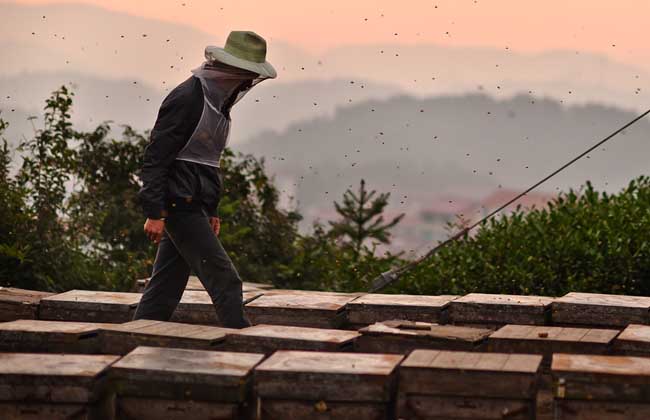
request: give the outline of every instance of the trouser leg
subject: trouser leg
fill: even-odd
[[[176,212],[167,218],[166,227],[173,242],[181,255],[201,281],[211,298],[216,310],[219,320],[224,327],[235,328],[243,328],[251,325],[244,312],[242,286],[242,281],[235,267],[209,223],[209,217],[200,212]]]
[[[146,286],[137,308],[133,319],[149,319],[165,321],[169,320],[182,296],[188,281],[190,270],[189,266],[178,251],[165,230],[159,243],[154,263],[152,276]]]

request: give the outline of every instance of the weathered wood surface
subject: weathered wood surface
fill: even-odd
[[[449,302],[458,297],[449,295],[434,296],[418,295],[372,294],[365,294],[347,304],[348,320],[351,324],[369,324],[389,320],[403,320],[440,323],[445,321],[446,308],[449,306]]]
[[[105,420],[113,418],[113,407],[108,401],[105,403],[81,404],[82,403],[72,404],[25,402],[21,403],[11,402],[0,402],[0,411],[2,420]]]
[[[474,351],[479,350],[491,333],[492,329],[487,329],[446,325],[440,325],[423,322],[415,322],[395,320],[372,324],[360,330],[361,336],[355,342],[355,350],[361,352],[406,354],[417,348],[422,348],[446,350],[457,350]]]
[[[125,420],[138,420],[145,419],[168,420],[177,420],[183,418],[190,420],[234,420],[253,417],[250,415],[246,416],[238,403],[223,403],[206,401],[184,400],[176,400],[149,398],[141,398],[123,397],[121,396],[116,399],[116,419]]]
[[[258,396],[262,399],[301,400],[322,400],[327,403],[332,401],[383,402],[392,401],[396,377],[396,368],[403,357],[399,355],[379,354],[361,354],[336,352],[290,351],[279,350],[255,368],[255,386]]]
[[[342,326],[346,320],[345,308],[348,303],[361,295],[357,293],[345,293],[287,290],[269,290],[253,301],[246,304],[246,312],[253,324],[266,324],[300,326],[320,328],[336,328]]]
[[[326,402],[322,400],[305,401],[295,400],[268,400],[264,399],[261,402],[260,418],[266,420],[285,420],[287,419],[298,420],[324,419],[322,420],[341,419],[376,420],[385,420],[392,419],[391,411],[387,404],[381,403],[339,402]]]
[[[237,330],[211,326],[186,324],[142,319],[122,324],[115,324],[106,326],[101,329],[101,349],[103,353],[112,354],[127,354],[138,346],[167,347],[203,350],[219,349],[224,342],[227,333]]]
[[[552,318],[554,324],[609,327],[624,327],[630,324],[650,324],[650,297],[627,296],[571,292],[562,297],[555,300],[552,305]]]
[[[650,418],[650,404],[634,403],[621,403],[609,401],[559,400],[555,401],[556,418],[559,420],[646,420]]]
[[[229,332],[225,341],[224,350],[249,352],[254,351],[269,354],[277,350],[305,350],[338,351],[352,350],[354,340],[359,337],[359,332],[331,329],[260,324],[251,327]]]
[[[52,403],[86,403],[98,401],[103,391],[104,377],[103,373],[113,363],[118,360],[120,356],[106,355],[51,354],[29,353],[0,353],[0,401],[9,402],[18,402],[22,401]]]
[[[41,299],[53,295],[53,293],[29,290],[7,287],[0,287],[0,321],[10,321],[20,319],[38,319],[38,308]]]
[[[650,402],[650,358],[622,356],[579,355],[571,354],[553,354],[552,373],[554,379],[556,399],[625,401],[638,402]]]
[[[635,356],[650,356],[650,325],[631,324],[626,327],[616,339],[614,342],[613,349],[614,353]]]
[[[269,284],[262,283],[248,282],[243,282],[243,292],[253,291],[257,291],[264,290],[273,289],[273,285]],[[185,290],[194,290],[205,291],[205,289],[199,278],[196,276],[190,276]],[[142,293],[146,286],[149,281],[149,278],[145,278],[136,280],[136,291]]]
[[[130,321],[142,295],[137,293],[72,290],[66,292],[41,299],[39,315],[41,319],[48,320],[78,321],[87,322],[121,323]]]
[[[494,324],[499,326],[509,324],[546,325],[550,320],[550,308],[553,298],[542,296],[527,296],[471,293],[450,302],[449,311],[450,322],[457,324],[476,324],[485,325]]]
[[[543,355],[545,364],[549,365],[553,354],[554,353],[607,354],[611,349],[613,341],[619,333],[619,330],[541,326],[519,325],[506,325],[491,335],[488,340],[488,351],[507,353],[530,353]]]
[[[263,354],[224,352],[170,348],[138,347],[111,367],[110,376],[117,382],[117,392],[120,397],[133,397],[156,398],[175,400],[180,399],[225,402],[243,402],[250,384],[251,369],[263,359]]]
[[[18,320],[13,322],[0,323],[0,351],[11,352],[64,353],[82,353],[91,354],[100,352],[100,340],[99,329],[107,324],[79,322],[32,320]]]
[[[535,398],[538,390],[539,372],[542,357],[537,355],[441,351],[435,350],[415,350],[404,360],[399,369],[399,384],[397,406],[397,416],[404,419],[437,418],[453,419],[470,418],[486,419],[499,418],[533,418],[535,410]]]
[[[186,290],[183,295],[170,320],[174,322],[180,322],[194,324],[221,325],[211,298],[206,291],[190,290]],[[243,292],[243,298],[244,304],[249,303],[263,294],[259,291],[250,291],[248,292]]]

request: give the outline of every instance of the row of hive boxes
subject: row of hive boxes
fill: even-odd
[[[623,330],[523,325],[507,325],[495,331],[490,329],[395,320],[372,324],[357,331],[260,324],[242,329],[231,329],[213,326],[167,322],[143,319],[122,324],[109,324],[65,321],[19,320],[0,323],[0,351],[9,352],[73,353],[84,354],[125,354],[139,346],[170,347],[204,350],[220,350],[270,354],[277,350],[300,350],[375,353],[407,354],[416,349],[425,349],[538,354],[544,356],[544,367],[548,366],[553,353],[650,356],[650,325],[631,324]]]
[[[325,328],[345,328],[354,329],[377,322],[391,319],[479,326],[494,328],[508,324],[585,326],[605,328],[626,326],[630,324],[650,324],[650,297],[570,293],[560,298],[529,296],[470,294],[462,297],[454,296],[398,295],[324,292],[249,288],[243,294],[247,312],[253,323],[303,326]],[[131,319],[141,296],[137,293],[102,292],[75,290],[55,295],[0,287],[0,320],[37,318],[56,320],[122,323]],[[218,324],[213,305],[207,293],[202,290],[186,290],[173,316],[172,321],[205,324]]]
[[[3,419],[194,419],[458,419],[541,419],[539,401],[541,356],[534,355],[416,350],[406,357],[401,355],[300,351],[277,351],[267,358],[262,354],[147,347],[139,347],[125,356],[0,353],[0,406]],[[555,354],[552,366],[554,419],[646,419],[650,414],[650,358]]]

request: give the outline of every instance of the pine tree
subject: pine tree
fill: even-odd
[[[355,261],[363,250],[365,242],[369,239],[374,239],[385,244],[390,243],[390,234],[389,230],[397,224],[404,217],[403,213],[394,218],[390,222],[384,223],[383,213],[391,193],[382,193],[373,199],[376,194],[375,190],[368,192],[365,185],[365,181],[361,179],[358,195],[348,189],[343,196],[343,204],[334,203],[337,212],[342,219],[335,222],[329,222],[332,227],[330,234],[335,238],[347,238],[354,254]]]

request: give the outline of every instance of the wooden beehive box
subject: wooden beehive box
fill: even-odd
[[[532,419],[535,415],[535,402],[539,378],[539,369],[542,357],[538,355],[524,355],[495,353],[455,352],[432,350],[414,350],[399,367],[399,382],[397,412],[397,417],[401,419],[523,419]]]
[[[135,293],[72,290],[67,292],[59,294],[42,299],[39,314],[40,318],[46,320],[80,321],[87,322],[121,323],[130,321],[140,300],[141,294]]]
[[[238,330],[233,330],[227,336],[224,350],[249,352],[254,351],[269,354],[277,350],[308,350],[331,351],[343,351],[352,350],[354,341],[360,334],[356,332],[343,330],[288,326],[259,324],[251,327]]]
[[[111,354],[127,354],[138,346],[167,347],[210,350],[220,349],[224,342],[227,333],[234,330],[219,327],[202,325],[195,325],[142,319],[122,324],[105,325],[101,330],[102,353]]]
[[[170,321],[194,324],[221,325],[217,315],[215,307],[210,297],[206,291],[192,290],[186,290],[183,295],[170,320]],[[243,292],[243,298],[244,304],[248,303],[261,296],[261,292],[257,291],[251,291],[247,292]]]
[[[32,320],[18,320],[13,322],[0,323],[0,351],[11,352],[66,353],[80,353],[91,354],[100,352],[100,340],[99,329],[105,324],[78,322]]]
[[[544,356],[544,365],[549,367],[553,353],[602,354],[607,354],[611,349],[614,340],[619,333],[619,330],[560,327],[520,325],[507,325],[490,335],[488,342],[488,351],[507,353],[525,353],[540,354]]]
[[[0,416],[3,420],[26,419],[39,419],[56,420],[71,419],[80,420],[93,419],[102,420],[111,418],[112,409],[108,396],[105,370],[120,357],[105,355],[84,355],[72,354],[68,355],[33,353],[0,353]]]
[[[361,294],[328,292],[287,290],[270,290],[246,305],[246,312],[253,324],[266,324],[300,326],[319,328],[338,328],[346,323],[345,308],[348,303],[358,297]]]
[[[402,359],[400,355],[301,351],[287,351],[279,350],[255,368],[255,389],[260,402],[261,419],[317,419],[321,418],[334,419],[392,419],[392,402],[396,384],[396,367]]]
[[[555,300],[552,305],[552,318],[554,324],[605,327],[624,327],[630,324],[648,324],[650,320],[650,297],[597,294],[571,292],[562,297]]]
[[[406,354],[417,348],[422,348],[446,350],[459,350],[474,351],[478,350],[492,332],[490,329],[486,329],[448,325],[439,325],[429,323],[394,320],[373,324],[358,331],[362,334],[355,342],[355,350],[361,352]]]
[[[446,319],[446,310],[450,301],[458,297],[445,295],[439,296],[413,295],[375,294],[366,294],[347,304],[348,322],[354,326],[363,326],[387,320],[404,320],[437,323],[444,323]]]
[[[450,302],[449,312],[450,322],[457,324],[471,324],[495,327],[499,327],[508,324],[545,325],[550,321],[550,306],[553,299],[545,296],[527,296],[471,293]]]
[[[634,356],[650,356],[650,326],[647,325],[631,324],[624,329],[619,335],[614,342],[614,353],[618,354]]]
[[[116,390],[116,410],[117,418],[133,419],[146,418],[186,418],[194,420],[205,419],[232,419],[249,418],[255,411],[254,399],[251,393],[251,370],[264,358],[262,354],[239,353],[169,348],[139,347],[111,366],[110,375]]]
[[[273,287],[272,285],[261,283],[243,282],[243,292],[256,291],[272,289]],[[198,277],[193,275],[189,277],[185,290],[195,290],[206,291],[203,285]],[[136,280],[136,292],[143,292],[150,278],[144,278]]]
[[[45,297],[53,295],[53,293],[37,291],[6,287],[0,287],[0,321],[10,321],[20,319],[37,319],[40,300]]]
[[[596,419],[619,420],[638,420],[650,418],[650,359],[641,357],[559,354],[554,354],[552,365],[552,372],[554,383],[556,419],[592,420]]]

